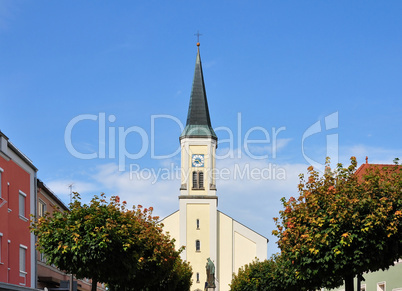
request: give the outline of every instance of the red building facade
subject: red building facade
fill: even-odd
[[[27,287],[35,287],[36,283],[36,268],[35,239],[34,235],[29,232],[30,219],[30,215],[36,213],[36,175],[37,169],[30,160],[11,143],[7,137],[0,130],[0,282]]]

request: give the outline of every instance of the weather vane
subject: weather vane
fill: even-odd
[[[193,35],[197,36],[197,44],[199,44],[199,37],[203,34],[198,33],[200,32],[198,30],[196,34]]]

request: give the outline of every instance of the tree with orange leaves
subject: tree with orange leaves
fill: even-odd
[[[284,210],[280,211],[280,218],[276,218],[277,229],[273,232],[279,239],[278,244],[281,251],[281,257],[288,262],[295,275],[295,280],[289,284],[296,289],[317,289],[321,287],[336,287],[345,282],[345,291],[353,291],[353,278],[357,276],[361,278],[363,273],[382,269],[386,269],[402,256],[402,170],[398,165],[372,169],[360,176],[356,175],[357,160],[352,156],[350,167],[344,168],[340,163],[333,172],[329,167],[329,158],[326,164],[326,172],[321,176],[312,167],[308,168],[308,177],[306,181],[303,175],[300,176],[299,195],[297,199],[292,197],[288,201],[282,199]]]
[[[92,291],[96,290],[97,282],[107,283],[112,290],[189,290],[191,283],[191,267],[180,259],[181,248],[178,252],[174,247],[174,241],[162,232],[162,226],[158,221],[158,217],[152,216],[153,209],[140,206],[127,209],[126,202],[120,203],[119,197],[115,196],[107,203],[104,193],[99,197],[95,196],[88,205],[81,203],[79,194],[75,193],[74,201],[70,205],[70,211],[47,214],[32,223],[31,231],[37,236],[37,249],[45,255],[47,263],[55,265],[59,268],[73,274],[78,278],[92,278]]]

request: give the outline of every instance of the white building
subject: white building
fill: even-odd
[[[176,247],[186,246],[182,254],[183,259],[189,261],[193,269],[193,283],[191,290],[204,290],[207,278],[206,269],[207,258],[209,258],[215,263],[215,280],[216,290],[227,291],[233,275],[240,267],[256,259],[263,260],[267,258],[267,238],[250,229],[217,209],[218,201],[215,176],[215,169],[216,165],[215,156],[217,145],[217,136],[212,128],[210,118],[204,82],[198,42],[196,62],[186,126],[180,137],[181,151],[181,183],[179,201],[179,210],[163,219],[164,228],[176,241]]]

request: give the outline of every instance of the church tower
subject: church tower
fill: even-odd
[[[190,195],[203,196],[216,196],[216,190],[214,173],[215,163],[215,153],[217,146],[217,137],[211,125],[207,99],[206,94],[199,48],[199,42],[198,45],[194,76],[188,112],[186,126],[180,137],[181,151],[181,182],[180,195],[186,196]]]
[[[183,254],[183,259],[190,261],[193,267],[194,281],[205,282],[206,279],[205,265],[209,257],[214,262],[216,270],[217,254],[217,202],[215,176],[215,156],[217,145],[217,137],[211,125],[200,54],[199,43],[197,43],[197,53],[194,76],[188,111],[186,126],[180,137],[181,153],[181,183],[179,200],[180,202],[180,244],[187,246]]]
[[[191,264],[193,273],[191,291],[203,291],[208,280],[209,290],[222,291],[228,291],[233,274],[241,267],[257,258],[263,260],[267,258],[267,238],[259,234],[225,214],[217,209],[218,199],[216,193],[216,162],[215,157],[218,139],[211,125],[200,54],[199,43],[197,43],[197,52],[196,61],[186,125],[179,139],[181,148],[181,177],[179,201],[179,210],[171,214],[163,219],[164,229],[170,236],[176,240],[176,249],[185,246],[185,250],[181,254],[183,259]],[[206,267],[208,261],[208,276]]]

